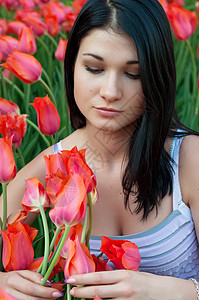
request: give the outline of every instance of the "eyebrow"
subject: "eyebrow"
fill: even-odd
[[[98,60],[100,61],[104,61],[105,60],[101,57],[97,55],[90,53],[83,53],[84,56],[88,55],[89,56],[93,57]],[[140,62],[137,60],[129,60],[131,61],[127,61],[126,64],[130,65],[131,64],[137,64]]]

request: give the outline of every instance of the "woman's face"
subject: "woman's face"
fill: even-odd
[[[87,124],[91,125],[98,129],[107,130],[114,132],[133,124],[143,112],[144,106],[144,100],[140,78],[139,68],[139,64],[136,47],[134,41],[125,35],[115,33],[111,30],[95,29],[90,32],[81,42],[78,54],[76,59],[74,71],[74,94],[77,105],[86,119]]]

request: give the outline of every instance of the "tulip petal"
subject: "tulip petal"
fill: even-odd
[[[138,246],[136,244],[129,242],[127,242],[123,244],[122,247],[125,253],[124,254],[122,258],[122,262],[125,269],[132,270],[137,270],[140,264],[140,260],[141,260]]]
[[[0,182],[5,183],[9,182],[10,181],[16,176],[16,172],[17,172],[14,158],[13,153],[10,147],[10,141],[13,139],[9,140],[6,138],[0,138],[0,155],[1,159],[0,170]]]
[[[42,67],[41,65],[35,57],[28,54],[15,49],[8,57],[7,61],[0,65],[8,69],[17,77],[24,82],[29,84],[34,82],[38,80],[41,76],[42,71]]]
[[[10,241],[6,233],[7,232],[2,231],[1,232],[3,239],[3,255],[2,259],[3,265],[5,269],[6,271],[7,269],[7,267],[9,263],[11,255],[11,246]]]
[[[11,263],[13,267],[14,270],[23,270],[28,269],[34,258],[34,251],[29,237],[26,233],[22,232],[19,232],[19,233],[13,236],[11,240]]]

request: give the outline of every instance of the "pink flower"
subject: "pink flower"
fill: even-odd
[[[6,137],[2,138],[0,138],[0,155],[1,159],[0,170],[0,182],[3,183],[7,183],[11,181],[16,175],[17,171],[13,153],[12,150],[12,137],[9,139]]]
[[[67,40],[65,40],[61,38],[60,38],[58,46],[55,53],[55,56],[57,60],[64,61],[65,55],[67,44]]]
[[[71,226],[75,225],[79,223],[84,219],[86,211],[87,199],[87,190],[83,180],[81,176],[77,174],[72,174],[74,175],[69,175],[65,177],[65,179],[60,182],[60,187],[56,195],[56,199],[54,204],[54,208],[50,211],[49,215],[54,224],[58,227],[62,227],[63,225],[67,225]],[[47,184],[47,194],[48,192],[48,186]]]
[[[168,5],[167,16],[171,24],[175,37],[180,41],[188,39],[191,35],[195,32],[197,24],[197,17],[196,12],[187,10],[180,6],[179,4],[172,3]]]
[[[19,109],[18,105],[13,102],[0,97],[0,113],[3,115],[5,115],[10,112],[15,112],[19,114],[20,113],[20,109]]]
[[[91,255],[88,249],[84,244],[80,243],[80,239],[76,236],[74,240],[70,239],[69,247],[67,255],[66,262],[64,270],[65,277],[67,278],[73,275],[77,274],[81,274],[93,272],[95,271],[95,264]]]
[[[19,42],[18,46],[19,50],[25,53],[34,54],[36,53],[37,48],[35,38],[32,29],[28,27],[25,27],[21,29],[21,32],[19,36]]]
[[[114,240],[104,236],[102,236],[102,242],[100,250],[102,251],[115,266],[118,269],[137,270],[139,266],[140,262],[140,258],[139,249],[137,245],[136,244],[129,241],[123,240]]]
[[[40,205],[41,207],[42,205],[45,210],[47,207],[50,207],[50,201],[45,189],[41,182],[36,178],[31,178],[25,181],[27,186],[25,190],[23,198],[21,202],[22,203],[22,207],[27,211],[36,212],[40,211],[39,210]]]
[[[23,114],[22,115],[18,115],[18,113],[14,112],[10,112],[6,114],[8,115],[0,115],[0,129],[1,133],[4,137],[6,136],[10,138],[12,135],[13,137],[13,143],[15,143],[15,147],[18,148],[21,144],[23,138],[26,132],[27,126],[26,119],[27,115]]]
[[[34,103],[30,104],[35,108],[37,115],[37,120],[38,126],[41,132],[46,135],[51,135],[55,134],[58,130],[60,126],[60,119],[59,115],[55,106],[47,95],[44,97],[37,97],[34,99]]]

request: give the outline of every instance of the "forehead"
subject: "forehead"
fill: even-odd
[[[79,49],[79,54],[83,54],[84,52],[88,52],[88,51],[99,55],[102,56],[108,57],[113,55],[119,55],[118,59],[120,57],[122,57],[127,59],[137,59],[137,49],[135,44],[132,38],[131,38],[124,33],[123,32],[119,33],[117,33],[110,29],[95,29],[91,31],[82,39]]]

